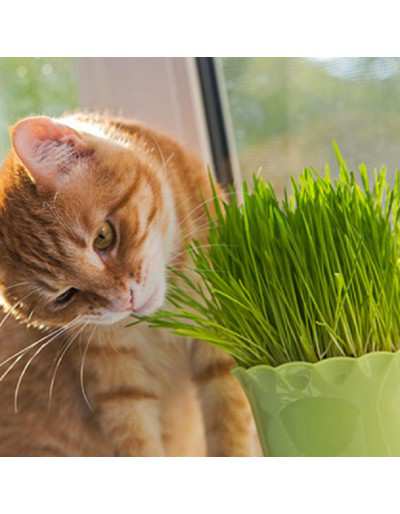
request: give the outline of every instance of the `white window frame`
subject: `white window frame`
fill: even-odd
[[[103,111],[136,119],[154,128],[170,134],[187,147],[198,154],[206,164],[213,168],[213,162],[195,58],[78,58],[77,62],[78,84],[80,105],[85,109]]]

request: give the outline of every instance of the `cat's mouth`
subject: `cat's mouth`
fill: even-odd
[[[151,314],[161,307],[164,301],[163,287],[156,287],[147,299],[137,308],[117,312],[113,311],[107,311],[97,315],[87,315],[84,320],[91,324],[100,325],[109,325],[117,323],[126,319],[133,314],[142,316]]]
[[[147,315],[152,313],[156,311],[161,306],[163,302],[163,298],[160,293],[160,288],[156,287],[152,294],[149,297],[140,307],[133,310],[133,314],[143,315]]]

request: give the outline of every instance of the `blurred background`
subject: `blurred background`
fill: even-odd
[[[335,139],[347,161],[354,167],[364,160],[369,167],[378,167],[384,164],[392,171],[400,165],[400,58],[331,58],[323,59],[301,58],[266,58],[262,59],[224,59],[222,63],[231,114],[242,172],[247,175],[261,166],[264,172],[279,190],[286,184],[288,175],[298,173],[305,165],[321,169],[327,161],[333,162],[331,143]]]
[[[8,126],[20,118],[32,114],[42,114],[57,115],[66,110],[75,108],[79,105],[78,96],[76,71],[72,59],[7,58],[0,58],[0,158],[3,158],[9,145],[8,134]]]
[[[288,176],[298,174],[305,165],[321,169],[327,161],[333,161],[331,143],[336,140],[348,162],[354,166],[363,160],[371,168],[385,164],[391,172],[400,167],[400,58],[237,58],[213,59],[225,112],[224,122],[231,137],[229,150],[243,178],[260,169],[280,193],[288,181]],[[196,65],[185,58],[79,59],[57,58],[0,58],[0,158],[3,158],[8,147],[8,126],[21,117],[33,114],[59,115],[63,112],[80,108],[108,110],[137,118],[171,133],[187,145],[202,154],[207,161],[212,160],[206,121],[202,112],[202,91],[196,82]]]

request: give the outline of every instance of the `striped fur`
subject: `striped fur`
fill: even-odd
[[[31,169],[16,146],[11,149],[0,171],[0,289],[3,300],[4,319],[0,327],[0,455],[125,455],[129,456],[196,455],[252,455],[256,447],[249,407],[241,390],[229,372],[233,364],[229,357],[202,343],[175,339],[169,334],[142,326],[126,329],[126,316],[119,315],[129,290],[132,304],[146,299],[151,288],[156,291],[148,304],[153,310],[163,302],[168,279],[166,265],[187,266],[184,248],[192,237],[202,240],[206,223],[204,204],[212,197],[207,172],[200,162],[171,139],[135,122],[96,115],[77,114],[56,121],[56,128],[65,126],[76,133],[84,152],[78,155],[73,148],[44,140],[39,146]],[[116,228],[118,240],[113,250],[99,256],[91,248],[97,228],[106,219],[110,219]],[[48,181],[43,188],[35,167],[51,166],[63,176],[56,188]],[[67,306],[61,308],[54,302],[57,295],[67,287],[75,287],[80,291]]]

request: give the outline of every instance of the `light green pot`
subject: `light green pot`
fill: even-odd
[[[242,385],[251,404],[264,454],[272,456],[400,456],[400,353],[375,352],[358,358],[343,357],[331,358],[314,364],[302,362],[288,363],[275,368],[263,365],[248,369],[237,368],[232,371]]]

